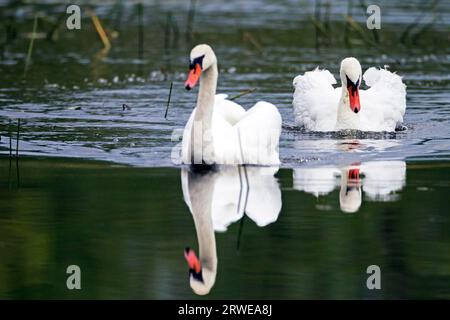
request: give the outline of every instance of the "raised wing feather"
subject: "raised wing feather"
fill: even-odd
[[[360,90],[361,100],[361,114],[360,114],[362,125],[369,130],[378,131],[394,131],[396,127],[402,124],[406,106],[406,87],[400,76],[385,69],[379,69],[371,66],[364,74],[363,77],[365,84],[371,87],[367,90]]]
[[[245,114],[246,113],[245,109],[238,104],[232,101],[227,99],[228,95],[224,94],[217,94],[215,97],[214,112],[220,114],[223,119],[227,121],[231,125],[233,125],[240,121]]]
[[[333,87],[336,81],[333,75],[327,70],[321,70],[317,68],[313,71],[305,72],[305,74],[297,76],[294,80],[293,83],[295,89],[293,97],[293,107],[296,124],[303,127],[308,130],[317,131],[328,131],[336,125],[337,110],[340,94],[340,90]]]
[[[281,132],[281,127],[282,121],[281,116],[277,108],[271,103],[260,101],[247,111],[244,117],[237,123],[235,127],[238,138],[238,145],[240,150],[238,150],[238,157],[242,160],[243,156],[243,163],[269,165],[267,164],[275,165],[279,164],[279,139]]]

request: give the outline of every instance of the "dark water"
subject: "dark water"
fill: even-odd
[[[192,215],[183,200],[180,169],[131,168],[93,162],[21,159],[20,164],[20,189],[17,185],[15,165],[12,166],[11,190],[3,177],[0,183],[0,298],[130,298],[149,299],[196,298],[189,286],[187,265],[182,254],[186,245],[197,250],[197,235]],[[325,298],[450,298],[450,223],[447,198],[450,190],[450,168],[448,162],[409,162],[406,170],[390,178],[395,190],[383,196],[381,184],[376,195],[373,178],[367,174],[362,180],[361,208],[356,213],[342,213],[339,197],[340,183],[327,194],[317,198],[312,194],[295,189],[292,169],[281,169],[276,176],[282,204],[281,212],[274,215],[275,221],[260,228],[256,223],[264,222],[264,217],[252,216],[228,225],[226,232],[215,233],[218,263],[216,281],[208,298],[285,298],[294,299]],[[80,266],[82,291],[66,290],[66,267],[74,264]],[[366,267],[377,264],[381,269],[381,290],[367,290],[366,285]],[[9,162],[4,159],[0,161],[0,176],[8,177]],[[200,198],[191,198],[192,202],[208,200],[207,192]],[[313,185],[324,181],[317,179],[309,181]],[[200,184],[209,182],[203,177]],[[257,190],[250,186],[250,193]]]
[[[193,221],[199,217],[184,201],[180,167],[171,162],[172,151],[195,104],[196,92],[185,92],[183,85],[188,69],[188,53],[196,43],[209,43],[218,55],[220,74],[218,92],[232,95],[253,88],[257,90],[236,100],[247,109],[260,99],[277,104],[284,122],[280,146],[281,168],[275,176],[258,180],[258,168],[249,168],[249,189],[239,183],[239,168],[224,176],[212,174],[192,180],[202,191],[199,196],[191,189],[191,206],[210,204],[218,258],[217,278],[208,298],[450,298],[450,252],[448,195],[450,182],[450,48],[449,44],[450,8],[449,1],[378,1],[382,14],[382,28],[377,34],[365,29],[365,14],[360,1],[340,1],[198,0],[192,22],[189,28],[189,1],[143,1],[141,19],[137,2],[81,2],[83,15],[81,31],[67,31],[62,22],[51,41],[46,38],[66,6],[56,1],[39,1],[29,4],[0,0],[0,298],[197,298],[189,286],[187,266],[182,254],[186,245],[198,251],[197,232]],[[339,61],[346,56],[356,56],[364,68],[387,65],[402,76],[407,87],[406,131],[388,134],[309,134],[294,126],[292,111],[292,81],[295,76],[320,65],[338,77]],[[91,4],[112,39],[111,51],[105,53],[85,8]],[[66,267],[76,263],[82,270],[82,291],[66,290]],[[366,289],[366,268],[373,263],[382,269],[382,290]],[[30,66],[23,74],[35,12],[40,16]],[[17,122],[20,117],[19,176],[14,157],[9,164],[10,140],[15,155]],[[363,35],[344,24],[347,14],[362,26]],[[164,118],[170,83],[174,82],[168,118]],[[320,15],[320,31],[315,30],[313,20]],[[249,204],[242,203],[246,191]]]

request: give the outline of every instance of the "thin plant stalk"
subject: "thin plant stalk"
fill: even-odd
[[[38,19],[37,15],[36,14],[34,17],[33,29],[30,41],[28,48],[25,64],[24,71],[24,76],[25,76],[28,70],[31,61],[32,51],[33,53],[34,42],[36,35],[36,34]]]
[[[173,82],[171,82],[170,87],[169,94],[167,102],[166,109],[164,117],[167,121],[167,117],[170,103],[171,99],[172,90],[173,86]]]
[[[228,99],[232,101],[237,99],[248,94],[255,92],[257,89],[258,88],[254,88],[241,92],[238,94]]]
[[[19,165],[19,147],[20,129],[20,119],[18,119],[17,133],[16,142],[16,162],[17,180],[17,185],[19,188],[20,184]]]

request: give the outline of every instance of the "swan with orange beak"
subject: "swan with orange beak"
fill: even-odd
[[[360,129],[358,115],[361,109],[360,96],[359,89],[362,78],[362,69],[360,63],[356,58],[351,57],[349,58],[345,58],[341,63],[340,74],[342,85],[342,90],[341,99],[338,108],[337,120],[336,125],[336,130],[349,129]]]
[[[216,55],[211,47],[205,44],[196,45],[191,51],[189,62],[189,71],[185,86],[187,90],[193,89],[198,82],[199,86],[196,105],[185,127],[182,145],[182,160],[183,164],[230,165],[246,164],[259,165],[280,165],[278,146],[281,130],[281,116],[276,106],[264,101],[260,101],[246,111],[243,107],[233,101],[227,99],[227,95],[221,94],[216,94],[217,84],[219,75]]]
[[[295,122],[306,130],[326,132],[345,130],[354,130],[379,132],[383,131],[390,132],[398,130],[404,130],[403,119],[406,109],[406,87],[400,76],[387,70],[386,65],[382,70],[372,66],[363,73],[360,62],[355,57],[347,57],[340,63],[340,71],[341,87],[334,87],[337,82],[331,72],[325,69],[316,69],[295,77],[293,84],[295,89],[293,104]],[[360,89],[363,79],[367,89]]]

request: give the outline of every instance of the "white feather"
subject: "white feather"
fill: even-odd
[[[277,108],[272,104],[261,101],[256,104],[250,109],[246,111],[238,104],[226,99],[226,95],[216,95],[213,109],[212,128],[215,162],[217,164],[237,164],[274,165],[280,164],[278,147],[279,139],[281,132],[281,116]],[[194,109],[184,130],[182,151],[184,163],[190,163],[189,150],[189,143],[191,140],[191,131],[194,119],[196,109]]]
[[[344,188],[347,181],[348,169],[359,169],[361,176],[361,181],[362,189],[364,193],[370,201],[388,201],[395,200],[398,192],[406,185],[406,163],[403,161],[372,161],[356,165],[341,168],[335,167],[305,167],[294,169],[293,174],[293,185],[294,189],[315,195],[317,197],[329,194],[339,186]]]
[[[308,130],[313,131],[333,131],[329,129],[334,127],[336,123],[338,102],[340,91],[331,86],[337,82],[332,74],[327,70],[321,70],[317,68],[313,71],[310,71],[296,77],[293,82],[295,90],[293,103],[295,120],[298,125],[303,127]]]
[[[367,86],[371,87],[366,90],[360,90],[361,102],[361,108],[360,117],[362,125],[370,131],[393,131],[403,123],[403,119],[406,109],[406,88],[400,76],[385,69],[379,69],[371,67],[364,73],[363,78]]]
[[[273,175],[278,171],[278,167],[246,167],[247,174],[245,175],[243,167],[231,166],[224,166],[219,170],[210,172],[202,176],[197,176],[196,186],[194,187],[189,182],[189,176],[188,169],[183,168],[181,175],[182,187],[184,199],[192,214],[201,214],[210,210],[214,230],[218,232],[223,232],[227,230],[228,226],[242,218],[244,213],[260,227],[265,226],[276,221],[280,213],[282,204],[281,197],[281,192],[277,180]],[[203,207],[202,212],[194,212],[192,202],[201,203]],[[208,194],[211,194],[210,198],[206,198]]]

